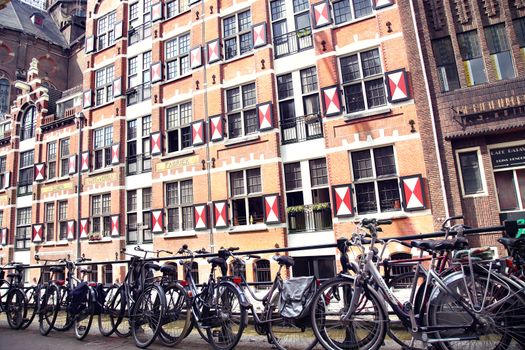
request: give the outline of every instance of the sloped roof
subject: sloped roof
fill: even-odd
[[[4,9],[0,10],[0,28],[8,28],[17,31],[23,32],[62,47],[67,49],[69,46],[62,35],[57,25],[51,16],[46,12],[38,9],[27,4],[23,3],[18,0],[11,0]],[[43,26],[38,26],[32,23],[31,16],[35,13],[41,14],[44,19]]]

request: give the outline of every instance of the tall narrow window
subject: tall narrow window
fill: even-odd
[[[262,194],[261,171],[259,167],[254,169],[250,169],[229,173],[230,183],[230,197],[231,203],[233,224],[234,226],[255,224],[263,222],[263,207]]]
[[[116,20],[116,12],[115,11],[105,15],[97,20],[97,35],[98,41],[97,50],[101,50],[114,44],[115,40],[114,35],[114,28]]]
[[[491,59],[496,71],[498,80],[503,80],[515,78],[515,74],[511,51],[504,23],[491,26],[485,28],[485,35],[488,47],[491,55]]]
[[[151,242],[153,239],[150,225],[151,221],[152,196],[152,188],[143,188],[142,191],[142,242]]]
[[[17,209],[16,231],[15,238],[15,250],[26,250],[30,248],[31,235],[32,207],[22,208]]]
[[[68,175],[69,167],[70,145],[70,141],[69,137],[64,139],[60,140],[60,158],[61,170],[60,175],[62,176],[66,176]]]
[[[337,1],[333,1],[334,19],[336,24],[339,24],[370,15],[371,15],[373,11],[372,2],[369,0],[341,0]]]
[[[167,149],[169,153],[179,151],[192,146],[191,123],[193,119],[192,110],[192,102],[187,102],[168,108],[166,111]]]
[[[302,97],[303,103],[304,115],[316,115],[320,112],[319,103],[318,88],[317,75],[317,71],[316,67],[311,67],[300,71],[301,83],[303,98]]]
[[[0,184],[4,185],[4,178],[7,167],[7,156],[0,156]]]
[[[476,29],[468,32],[459,33],[457,37],[465,70],[466,80],[468,86],[478,85],[487,81],[479,40]]]
[[[168,231],[171,232],[193,230],[193,185],[192,180],[187,180],[185,181],[170,183],[166,184],[166,200],[168,224]]]
[[[19,168],[18,191],[18,196],[30,195],[32,192],[32,187],[34,171],[34,151],[32,150],[30,151],[22,152],[20,153]]]
[[[270,263],[268,260],[264,259],[260,259],[255,262],[254,268],[254,272],[255,282],[264,283],[271,283],[271,274]],[[269,287],[269,286],[262,285],[257,287],[260,289],[264,289]]]
[[[228,138],[234,138],[257,132],[258,126],[257,114],[255,108],[257,100],[255,83],[253,83],[230,89],[226,91],[226,101],[228,116]]]
[[[97,106],[110,102],[113,98],[113,88],[114,70],[114,66],[110,65],[100,69],[95,72],[96,97],[95,100]]]
[[[440,86],[442,91],[446,92],[460,88],[459,79],[452,44],[450,37],[444,37],[446,38],[437,39],[432,42],[433,50],[439,77]]]
[[[519,45],[521,49],[522,57],[525,61],[525,17],[524,17],[514,20],[514,24],[516,35],[517,36]]]
[[[225,54],[225,59],[230,59],[236,56],[241,55],[250,51],[253,49],[252,34],[251,29],[252,23],[250,10],[248,10],[223,19],[223,30]]]
[[[93,195],[91,198],[91,206],[92,228],[92,232],[104,236],[109,236],[111,232],[111,194],[104,194],[100,195]]]
[[[166,3],[167,18],[171,18],[176,16],[176,15],[180,14],[189,10],[189,0],[171,0]]]
[[[28,139],[32,138],[35,136],[36,114],[36,108],[33,106],[29,106],[24,113],[22,121],[20,137],[22,141]]]
[[[166,42],[165,55],[167,71],[166,75],[168,80],[187,74],[190,70],[189,58],[190,44],[190,34],[186,33]]]
[[[0,116],[3,114],[7,113],[9,110],[9,102],[10,84],[8,80],[4,78],[0,79]]]
[[[47,146],[47,165],[48,179],[52,179],[56,177],[56,171],[57,149],[57,143],[58,142],[54,141],[53,142],[49,142]]]
[[[59,231],[59,239],[62,240],[66,240],[67,238],[67,212],[68,202],[66,201],[59,201],[58,204],[58,209]]]
[[[464,195],[473,195],[483,193],[485,192],[482,177],[483,176],[481,171],[479,155],[478,151],[468,151],[464,152],[458,152],[458,158],[460,167],[463,192]]]
[[[111,166],[111,148],[113,140],[113,127],[114,126],[110,125],[105,127],[99,128],[94,130],[94,168],[95,170]]]
[[[128,243],[138,243],[138,236],[137,213],[137,190],[131,190],[127,192],[127,239]]]
[[[45,221],[45,225],[46,241],[52,241],[54,240],[55,228],[54,224],[55,220],[54,213],[54,203],[50,202],[52,203],[46,203],[45,206],[45,213],[44,217]]]
[[[112,264],[107,264],[103,266],[104,284],[107,286],[109,286],[113,284],[113,269]]]

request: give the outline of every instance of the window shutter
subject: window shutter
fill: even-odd
[[[3,189],[7,189],[11,187],[11,172],[8,171],[3,173],[3,180],[4,178],[3,184],[1,184]]]
[[[151,223],[152,233],[163,233],[164,231],[164,227],[163,220],[164,218],[163,213],[163,209],[159,209],[155,210],[151,210],[151,218],[152,222]]]
[[[115,144],[111,146],[111,163],[112,165],[116,165],[120,163],[120,146],[119,144]]]
[[[83,107],[84,109],[89,108],[92,106],[92,92],[91,90],[87,90],[83,92]]]
[[[403,203],[403,207],[405,211],[412,211],[426,209],[425,198],[423,184],[423,179],[421,173],[416,175],[406,176],[400,178],[400,184],[402,195]]]
[[[192,128],[192,142],[193,146],[199,146],[205,143],[205,132],[204,134],[205,124],[203,119],[199,121],[194,122],[190,125],[192,125],[191,130]]]
[[[81,166],[81,170],[82,172],[86,172],[89,171],[90,152],[89,151],[85,151],[82,153]]]
[[[334,186],[332,190],[333,205],[334,217],[350,217],[354,216],[353,204],[352,197],[352,190],[351,185],[341,185],[339,186]]]
[[[1,239],[1,243],[3,246],[7,245],[8,237],[8,228],[2,228],[0,229]]]
[[[72,155],[69,157],[68,170],[68,174],[70,175],[75,174],[77,169],[76,168],[76,155]]]
[[[253,46],[254,49],[257,48],[267,45],[267,26],[266,22],[265,22],[254,25],[252,28]]]
[[[75,232],[75,220],[69,220],[67,223],[67,240],[74,240],[76,235]]]
[[[208,209],[207,204],[196,204],[198,205],[194,205],[194,226],[195,230],[203,230],[208,228]]]
[[[220,46],[220,42],[218,38],[214,40],[207,43],[207,56],[208,64],[211,64],[221,60],[221,56],[220,51],[221,53]]]
[[[120,215],[112,215],[111,218],[111,236],[114,237],[120,236],[119,216]]]
[[[45,180],[46,173],[45,172],[46,164],[44,163],[39,163],[34,165],[34,180],[37,181],[41,181]]]
[[[410,93],[408,83],[408,77],[406,72],[405,68],[385,73],[385,78],[388,92],[388,96],[389,102],[393,103],[405,101],[410,99]]]
[[[214,227],[217,228],[223,228],[228,227],[228,206],[227,201],[216,201],[218,202],[213,202],[214,214]]]
[[[313,25],[315,29],[331,24],[332,20],[331,19],[329,0],[325,0],[323,1],[312,5],[312,9]]]
[[[162,19],[163,17],[163,7],[161,2],[156,2],[158,3],[153,4],[151,8],[151,21],[154,22]]]
[[[41,224],[33,224],[32,229],[32,240],[34,243],[38,243],[43,241],[43,234],[44,226]]]
[[[122,95],[122,79],[120,76],[113,81],[113,95],[114,97],[118,97]]]
[[[209,130],[210,140],[215,142],[223,140],[224,136],[224,121],[222,115],[217,115],[219,116],[214,116],[209,118]]]
[[[257,110],[259,126],[259,131],[263,131],[273,129],[273,115],[272,104],[271,102],[268,102],[257,105]]]
[[[195,69],[201,66],[202,64],[202,47],[200,46],[196,46],[198,47],[193,48],[190,53],[190,65],[191,69]]]
[[[161,132],[155,132],[150,134],[150,151],[152,156],[160,155],[162,152],[162,136]]]
[[[163,77],[162,72],[162,62],[160,61],[153,63],[150,68],[151,83],[155,83],[162,80]]]
[[[90,219],[88,218],[84,218],[80,220],[80,238],[82,239],[86,239],[88,238],[89,226]]]
[[[322,89],[322,97],[324,112],[325,117],[335,116],[341,114],[342,110],[341,104],[340,91],[338,86],[329,86],[331,87],[326,87]]]
[[[123,22],[121,21],[117,22],[116,22],[114,26],[114,36],[115,40],[116,40],[120,39],[123,35]]]
[[[85,44],[85,53],[87,54],[93,52],[95,48],[94,46],[95,40],[94,41],[94,36],[89,36],[91,37],[86,37]]]
[[[393,0],[374,0],[374,8],[375,10],[379,10],[379,9],[393,5]]]
[[[280,215],[280,197],[277,193],[276,194],[264,196],[264,216],[266,224],[276,224],[281,222]]]

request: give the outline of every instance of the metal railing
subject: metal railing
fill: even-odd
[[[280,121],[282,140],[282,144],[287,144],[301,142],[313,139],[322,138],[323,136],[322,120],[319,114],[312,114],[303,116],[292,119],[285,119]]]
[[[126,175],[133,175],[140,174],[146,172],[151,172],[151,155],[144,156],[143,154],[135,156],[130,156],[126,158]]]
[[[127,98],[127,105],[129,106],[146,100],[151,98],[151,85],[149,82],[144,84],[138,85],[134,87],[129,88],[126,92]]]
[[[141,41],[146,38],[150,37],[152,28],[151,22],[148,22],[137,27],[131,28],[129,28],[128,33],[128,46],[130,46]]]
[[[313,40],[311,28],[307,27],[307,28],[300,29],[280,36],[275,37],[273,41],[274,45],[275,54],[275,58],[277,58],[296,53],[313,47]]]
[[[288,224],[290,233],[311,232],[331,230],[333,226],[332,220],[331,209],[330,207],[317,209],[312,205],[306,205],[302,207],[302,211],[288,212]]]

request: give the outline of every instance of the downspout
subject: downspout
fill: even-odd
[[[414,9],[413,0],[409,0],[412,21],[416,38],[416,42],[425,85],[427,100],[429,106],[429,110],[431,119],[435,150],[438,160],[438,165],[440,181],[442,192],[445,215],[447,218],[450,216],[447,195],[445,187],[444,176],[442,162],[442,158],[441,153],[439,147],[437,131],[435,119],[435,115],[431,97],[426,67],[423,57],[420,38],[416,22],[415,10]]]

